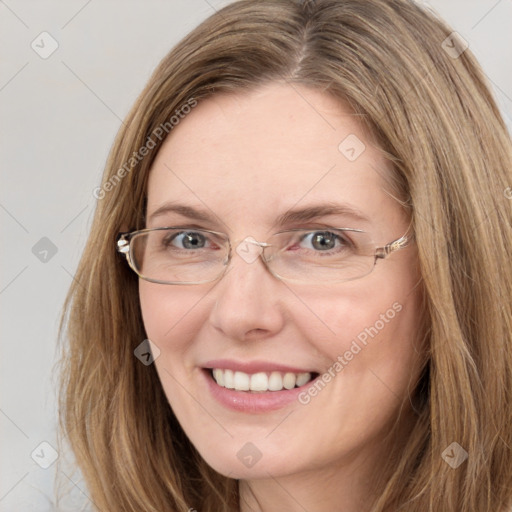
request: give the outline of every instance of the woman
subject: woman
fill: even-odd
[[[107,164],[91,234],[66,305],[68,345],[62,395],[63,425],[96,508],[111,511],[399,511],[488,512],[512,509],[512,275],[509,262],[512,245],[510,193],[512,161],[510,139],[478,65],[461,38],[430,13],[406,0],[288,0],[265,2],[242,0],[225,7],[194,30],[163,59],[121,128]]]

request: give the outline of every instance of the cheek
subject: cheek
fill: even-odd
[[[417,344],[421,303],[420,289],[414,287],[415,280],[413,275],[409,280],[406,275],[403,279],[378,283],[373,286],[362,287],[346,285],[342,294],[335,294],[327,289],[325,294],[318,293],[307,295],[302,292],[301,299],[308,307],[312,314],[294,315],[300,332],[305,333],[329,367],[338,362],[335,369],[336,376],[343,370],[344,375],[343,379],[359,378],[374,368],[382,372],[401,388],[415,365],[414,359],[419,351]]]
[[[207,291],[189,287],[182,286],[178,288],[168,285],[156,284],[141,280],[139,284],[139,297],[144,324],[147,336],[153,342],[162,350],[169,348],[179,351],[188,345],[188,340],[195,335],[196,331],[204,322],[199,318],[200,312],[200,303]]]
[[[390,282],[388,286],[366,291],[354,289],[344,295],[331,298],[325,295],[314,303],[313,298],[302,297],[321,319],[311,323],[311,318],[301,318],[300,331],[308,333],[308,338],[322,356],[325,366],[322,377],[325,385],[311,386],[301,397],[301,402],[310,413],[322,414],[328,410],[331,418],[336,419],[331,426],[325,427],[326,437],[330,436],[342,445],[344,441],[367,435],[372,435],[394,418],[401,401],[411,390],[420,370],[419,359],[421,354],[417,344],[420,306],[420,291],[413,291],[399,283],[394,287]]]
[[[294,315],[301,331],[308,334],[310,340],[321,339],[327,353],[343,347],[352,340],[357,339],[362,343],[376,336],[376,332],[384,332],[403,324],[405,310],[409,311],[413,309],[416,301],[411,297],[390,290],[385,293],[366,293],[361,290],[355,290],[349,293],[337,294],[324,294],[315,296],[302,294],[301,299],[302,303],[306,305],[309,312]]]

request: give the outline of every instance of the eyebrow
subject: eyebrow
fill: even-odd
[[[356,208],[346,204],[327,203],[320,205],[315,205],[297,209],[291,209],[279,216],[276,220],[275,225],[282,226],[289,224],[311,221],[312,220],[327,216],[337,215],[347,217],[360,222],[370,222],[369,218],[357,209]]]
[[[301,208],[293,208],[278,216],[272,226],[282,227],[287,225],[310,221],[328,216],[337,215],[347,217],[353,220],[361,222],[370,223],[370,219],[356,208],[350,205],[329,202],[324,204],[308,206]],[[150,221],[170,213],[175,213],[193,220],[208,222],[215,222],[217,216],[204,210],[185,205],[173,203],[165,203],[152,213],[149,217]]]

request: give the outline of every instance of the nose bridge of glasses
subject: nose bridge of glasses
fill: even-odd
[[[245,261],[246,263],[251,264],[261,257],[266,267],[266,259],[264,253],[265,248],[269,247],[272,245],[265,242],[261,242],[257,241],[254,237],[248,236],[242,240],[237,243],[235,247],[235,251],[241,259]]]
[[[237,247],[241,244],[246,243],[263,248],[271,246],[271,244],[264,242],[260,242],[250,236],[249,236],[239,242],[237,246]]]

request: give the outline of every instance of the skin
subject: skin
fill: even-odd
[[[416,343],[421,306],[416,250],[414,244],[378,262],[372,273],[360,279],[340,284],[320,283],[313,285],[284,283],[271,275],[259,259],[249,265],[235,251],[228,272],[217,282],[198,285],[162,285],[140,280],[140,299],[147,335],[162,351],[155,363],[166,396],[186,434],[207,462],[218,472],[241,481],[241,510],[324,511],[342,510],[347,512],[367,510],[368,480],[385,456],[383,439],[414,384],[419,368]],[[148,227],[191,224],[229,234],[234,249],[247,235],[264,242],[275,230],[276,217],[290,209],[329,202],[350,204],[369,218],[365,223],[338,215],[282,227],[353,227],[368,230],[378,246],[397,239],[407,231],[409,222],[389,188],[390,166],[347,107],[323,93],[303,87],[272,83],[248,92],[215,96],[202,102],[173,130],[155,159],[148,182]],[[213,400],[207,388],[200,367],[208,360],[224,358],[245,361],[262,360],[327,371],[364,329],[374,325],[395,303],[402,308],[326,386],[305,405],[296,401],[281,410],[256,414],[231,411]],[[213,213],[213,221],[193,221],[173,212],[152,218],[152,213],[171,200]],[[351,133],[363,141],[367,149],[352,162],[337,147]],[[248,441],[260,450],[262,457],[252,468],[245,467],[236,454]]]

